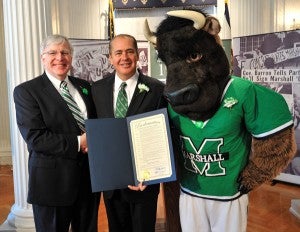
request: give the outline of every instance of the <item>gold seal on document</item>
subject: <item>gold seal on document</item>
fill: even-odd
[[[143,179],[144,181],[149,180],[151,175],[150,176],[150,171],[146,170],[144,170],[143,175]]]

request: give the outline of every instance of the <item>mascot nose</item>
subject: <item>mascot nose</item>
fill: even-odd
[[[190,84],[185,87],[179,90],[178,90],[171,92],[165,91],[164,94],[165,97],[169,103],[173,106],[187,104],[189,104],[197,100],[199,93],[199,87],[195,84]]]

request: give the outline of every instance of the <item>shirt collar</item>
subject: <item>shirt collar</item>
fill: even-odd
[[[50,72],[45,71],[48,78],[54,86],[57,90],[58,89],[60,88],[61,80],[59,80],[49,73]],[[66,81],[69,86],[70,82],[68,76],[65,76],[67,77],[63,80]]]
[[[136,73],[131,77],[127,80],[125,81],[127,85],[128,90],[129,89],[132,89],[132,86],[134,89],[138,80],[139,73],[136,70]],[[115,79],[115,90],[117,90],[121,87],[120,86],[124,81],[120,79],[120,78],[117,74],[116,72]]]

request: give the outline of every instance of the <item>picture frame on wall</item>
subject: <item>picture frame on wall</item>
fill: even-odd
[[[77,39],[71,38],[70,41],[74,49],[73,55],[72,66],[70,74],[75,77],[86,80],[91,83],[101,79],[110,74],[114,72],[114,67],[110,64],[109,57],[109,40],[91,39]],[[138,45],[138,50],[139,56],[138,67],[142,73],[146,75],[150,75],[151,66],[149,48],[149,43],[146,41],[137,41]]]
[[[292,30],[290,31],[285,31],[233,38],[232,43],[233,54],[232,61],[232,74],[249,80],[272,89],[282,95],[286,101],[293,117],[296,141],[297,145],[297,152],[295,156],[289,164],[286,169],[281,172],[274,180],[289,182],[296,184],[300,184],[300,68],[300,30]]]
[[[69,39],[74,49],[73,54],[72,67],[71,71],[71,75],[90,82],[94,82],[101,79],[105,76],[109,74],[114,72],[114,68],[109,61],[109,40],[81,39]]]

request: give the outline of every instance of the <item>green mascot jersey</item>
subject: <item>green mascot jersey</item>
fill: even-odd
[[[247,163],[249,157],[252,136],[256,138],[262,138],[273,134],[283,129],[293,125],[292,117],[288,107],[283,97],[279,94],[267,88],[238,77],[233,76],[225,88],[221,104],[214,116],[205,122],[195,122],[184,116],[176,113],[169,104],[168,109],[171,121],[178,130],[180,134],[181,142],[181,178],[180,182],[182,191],[194,196],[218,200],[231,200],[240,196],[238,189],[239,185],[237,180],[239,175]]]

